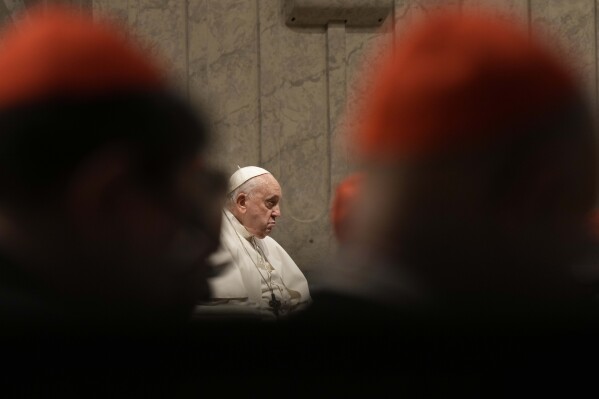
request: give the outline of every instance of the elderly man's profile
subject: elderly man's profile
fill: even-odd
[[[229,309],[232,314],[242,312],[264,318],[284,316],[306,305],[310,300],[308,284],[302,272],[285,250],[269,235],[274,228],[281,214],[280,203],[282,196],[281,187],[272,174],[263,168],[250,166],[238,169],[230,178],[227,201],[223,211],[221,241],[221,249],[211,257],[213,264],[226,264],[218,277],[209,280],[212,293],[211,301],[197,309],[204,314],[211,311],[221,313]]]

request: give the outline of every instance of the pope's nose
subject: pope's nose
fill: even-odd
[[[279,205],[276,205],[273,209],[272,213],[271,214],[272,218],[274,219],[281,216],[281,213]]]

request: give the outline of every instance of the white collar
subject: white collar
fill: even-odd
[[[250,241],[253,236],[239,221],[229,210],[225,209],[224,211],[225,215],[230,221],[233,227],[238,234],[242,237],[249,241]]]

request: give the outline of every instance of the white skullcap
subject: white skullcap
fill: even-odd
[[[229,186],[228,193],[232,192],[246,182],[251,179],[258,176],[266,174],[270,174],[270,172],[262,168],[254,166],[249,166],[240,168],[234,173],[232,175],[229,180]]]

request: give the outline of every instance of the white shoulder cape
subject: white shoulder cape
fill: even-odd
[[[253,261],[248,255],[255,256],[255,252],[248,240],[238,233],[235,229],[245,229],[229,211],[225,210],[223,215],[221,237],[221,248],[209,259],[215,264],[229,263],[218,276],[209,280],[212,299],[245,299],[254,304],[259,305],[262,299],[262,294],[261,290],[262,284],[260,275]],[[301,296],[300,303],[311,301],[307,280],[297,265],[282,247],[271,236],[263,239],[255,239],[257,243],[274,269],[278,271],[287,288],[299,292]]]

